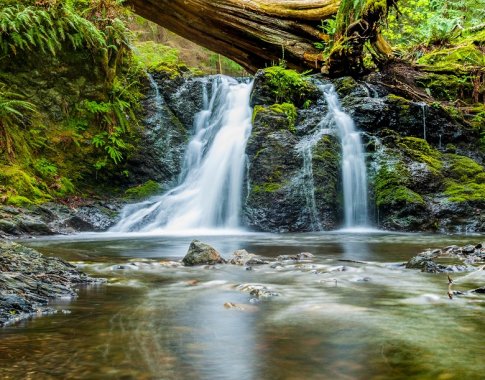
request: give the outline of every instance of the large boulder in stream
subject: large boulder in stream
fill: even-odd
[[[220,255],[220,254],[216,249],[211,246],[207,244],[197,240],[193,240],[190,245],[187,253],[182,261],[185,266],[206,265],[220,264],[226,262]]]

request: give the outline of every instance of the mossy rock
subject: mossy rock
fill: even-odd
[[[142,200],[161,193],[162,189],[159,183],[152,180],[150,180],[145,183],[141,185],[136,186],[126,190],[125,195],[125,199],[136,200]]]
[[[308,105],[319,98],[320,92],[316,86],[304,75],[299,73],[294,70],[287,69],[281,66],[273,66],[257,72],[255,76],[255,82],[253,87],[253,91],[251,95],[251,106],[260,105],[291,103],[298,108]]]
[[[270,120],[274,117],[278,117],[280,115],[284,115],[287,122],[285,128],[286,129],[293,133],[296,133],[296,129],[295,125],[297,117],[297,110],[295,106],[291,103],[283,103],[281,104],[277,103],[270,106],[266,106],[258,105],[254,107],[253,112],[252,119],[253,125],[256,121],[264,124],[267,128],[276,129],[281,127],[281,123],[262,122],[262,120]]]
[[[406,155],[415,160],[426,164],[433,170],[439,172],[442,168],[443,165],[441,161],[441,153],[437,150],[431,147],[427,141],[423,139],[415,137],[405,137],[398,140],[397,144]]]
[[[6,203],[14,205],[37,203],[45,202],[52,199],[52,196],[48,193],[48,189],[46,185],[39,181],[25,170],[17,165],[10,165],[8,166],[0,166],[0,180],[7,192],[6,199]]]

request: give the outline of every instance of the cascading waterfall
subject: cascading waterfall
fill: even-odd
[[[353,120],[349,115],[342,111],[337,94],[333,85],[326,85],[321,86],[328,106],[328,113],[332,118],[337,128],[342,146],[342,173],[344,200],[345,228],[364,227],[368,225],[367,175],[362,141],[360,134],[356,129]]]
[[[327,114],[319,123],[315,132],[311,135],[302,139],[296,147],[303,160],[303,164],[301,176],[302,182],[301,188],[304,197],[310,220],[310,224],[312,231],[319,231],[323,229],[317,208],[315,196],[315,186],[313,172],[313,149],[320,140],[324,134],[328,134],[332,131],[328,128],[329,124],[329,115]],[[324,86],[320,86],[322,92]]]
[[[165,230],[175,232],[187,230],[215,228],[235,229],[240,226],[240,217],[242,190],[246,164],[245,147],[251,131],[251,111],[249,100],[252,83],[240,83],[230,77],[216,76],[213,80],[210,98],[205,86],[203,110],[195,116],[193,135],[187,147],[178,186],[164,194],[140,203],[129,205],[123,210],[120,222],[110,230],[114,232]]]
[[[422,112],[423,130],[423,139],[426,140],[426,118],[427,104],[423,102],[424,103],[420,103],[421,108]]]

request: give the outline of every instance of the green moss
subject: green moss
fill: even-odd
[[[281,104],[277,103],[268,107],[266,106],[256,105],[253,110],[252,119],[252,123],[254,124],[256,118],[260,113],[264,112],[266,113],[281,114],[285,115],[288,122],[287,127],[290,132],[295,133],[296,129],[295,125],[297,117],[297,110],[295,106],[291,103],[283,103]],[[266,123],[264,124],[268,127],[272,127]]]
[[[440,171],[442,168],[441,156],[440,152],[433,148],[423,139],[418,138],[414,137],[404,137],[397,142],[397,144],[406,155],[419,162],[426,163],[430,169],[436,171]]]
[[[470,158],[454,154],[446,154],[444,157],[446,165],[445,171],[447,179],[445,183],[446,187],[443,194],[448,197],[449,201],[454,202],[480,201],[485,202],[485,168]]]
[[[277,113],[282,113],[286,115],[288,122],[288,128],[290,132],[295,133],[296,131],[295,125],[297,117],[297,110],[295,106],[291,103],[283,103],[281,104],[274,104],[269,107],[270,110]]]
[[[11,195],[13,196],[8,196],[7,199],[6,203],[9,205],[15,206],[19,207],[26,206],[33,204],[33,202],[29,199],[23,196],[15,195]]]
[[[425,54],[418,60],[418,64],[426,71],[430,73],[417,80],[418,84],[423,87],[432,95],[438,99],[446,101],[454,101],[459,98],[470,102],[474,91],[474,80],[476,76],[476,72],[485,66],[485,62],[484,39],[485,33],[482,31],[478,33],[454,42],[454,46],[449,46],[434,50]]]
[[[251,187],[251,191],[255,194],[266,193],[271,193],[275,192],[279,190],[283,187],[283,184],[281,183],[269,182],[265,182],[265,183],[254,185]]]
[[[444,194],[448,197],[449,201],[458,203],[472,201],[480,201],[485,203],[485,183],[472,183],[474,182],[463,184],[452,181],[448,181]]]
[[[446,154],[445,158],[447,162],[447,173],[450,178],[458,180],[461,182],[465,182],[474,181],[477,175],[485,173],[483,167],[473,160],[467,157],[454,154]]]
[[[292,103],[301,106],[306,101],[308,96],[316,90],[315,86],[310,82],[308,80],[305,75],[290,69],[285,69],[283,66],[280,65],[274,66],[264,69],[264,75],[269,86],[269,89],[274,97],[275,103]]]
[[[409,180],[409,172],[403,165],[399,164],[390,165],[385,164],[380,167],[377,173],[375,181],[375,193],[377,206],[394,205],[401,203],[423,204],[425,203],[423,199],[420,195],[406,187]]]
[[[140,200],[159,194],[161,191],[161,187],[156,181],[150,180],[145,183],[141,185],[133,187],[125,191],[125,198],[133,200]]]
[[[143,42],[136,42],[134,52],[137,59],[145,69],[151,72],[160,72],[166,74],[169,78],[174,79],[186,73],[189,73],[193,75],[200,75],[201,71],[196,68],[190,68],[184,63],[180,57],[180,53],[177,49],[158,43],[151,41],[147,41]]]
[[[41,182],[37,182],[36,178],[20,167],[15,165],[8,166],[0,166],[0,181],[6,189],[7,193],[7,203],[12,197],[21,196],[29,199],[31,203],[41,203],[52,199],[52,196],[45,191],[47,186]]]
[[[315,147],[315,150],[312,152],[313,160],[323,162],[333,162],[331,163],[339,162],[340,158],[340,153],[338,144],[335,143],[333,136],[329,135],[324,135]]]
[[[430,73],[423,76],[416,81],[418,85],[425,88],[431,95],[437,99],[445,101],[453,101],[459,98],[469,98],[473,91],[473,84],[470,76],[465,74],[461,75]]]
[[[436,72],[441,70],[445,72],[455,71],[462,72],[468,67],[481,67],[485,66],[485,54],[480,50],[479,46],[475,45],[472,40],[465,40],[460,45],[448,48],[441,49],[433,51],[424,55],[418,60],[418,64],[429,66]]]
[[[411,102],[408,100],[400,96],[393,94],[389,94],[387,97],[389,103],[394,104],[402,109],[406,111],[409,110]]]
[[[347,76],[340,78],[336,79],[334,84],[337,92],[338,92],[341,97],[344,97],[350,94],[358,85],[357,81],[353,78],[349,76]]]

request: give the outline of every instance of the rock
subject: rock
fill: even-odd
[[[461,247],[454,245],[440,249],[428,250],[417,255],[412,258],[407,262],[405,267],[408,269],[419,269],[423,272],[431,273],[454,272],[472,271],[476,269],[473,265],[474,264],[484,263],[485,258],[479,250],[475,250],[475,245],[469,245]],[[441,258],[454,259],[461,260],[465,265],[444,265],[436,262],[436,260]]]
[[[300,260],[313,260],[314,256],[312,253],[306,252],[302,252],[298,254],[297,255],[297,259]]]
[[[280,294],[276,292],[263,285],[257,284],[242,284],[237,287],[238,290],[249,293],[252,296],[259,298],[267,298],[277,296]]]
[[[27,233],[33,235],[53,235],[56,233],[55,232],[51,230],[47,224],[41,221],[34,220],[24,219],[18,225],[19,230],[25,233]]]
[[[268,262],[261,258],[261,257],[254,254],[248,253],[246,250],[242,249],[243,250],[238,250],[234,252],[229,262],[230,264],[237,265],[248,266],[255,265],[268,264]]]
[[[472,290],[473,293],[481,294],[485,294],[485,287],[482,287]]]
[[[0,242],[0,326],[28,317],[37,312],[44,313],[49,311],[45,307],[50,299],[58,297],[66,297],[71,298],[76,297],[75,286],[81,284],[96,284],[104,282],[104,279],[94,279],[79,271],[72,265],[60,259],[42,256],[39,252],[12,242]]]
[[[182,261],[185,266],[204,265],[210,265],[223,263],[227,262],[220,256],[219,252],[209,245],[204,243],[197,240],[193,240],[190,245],[187,253]]]
[[[279,255],[277,258],[278,261],[306,261],[314,259],[314,255],[308,252],[303,252],[295,255]]]
[[[38,206],[32,206],[28,208],[17,208],[15,213],[6,212],[5,207],[0,207],[0,232],[14,236],[32,236],[62,234],[68,234],[76,232],[97,231],[105,231],[115,223],[118,212],[123,204],[118,201],[110,199],[105,201],[78,200],[76,207],[70,207],[52,202],[45,203]]]
[[[466,255],[471,254],[475,252],[475,246],[473,245],[467,245],[462,248],[462,253]]]
[[[1,220],[0,218],[0,231],[2,231],[8,234],[15,235],[19,234],[20,232],[17,230],[18,226],[14,223],[11,222],[7,220]]]

